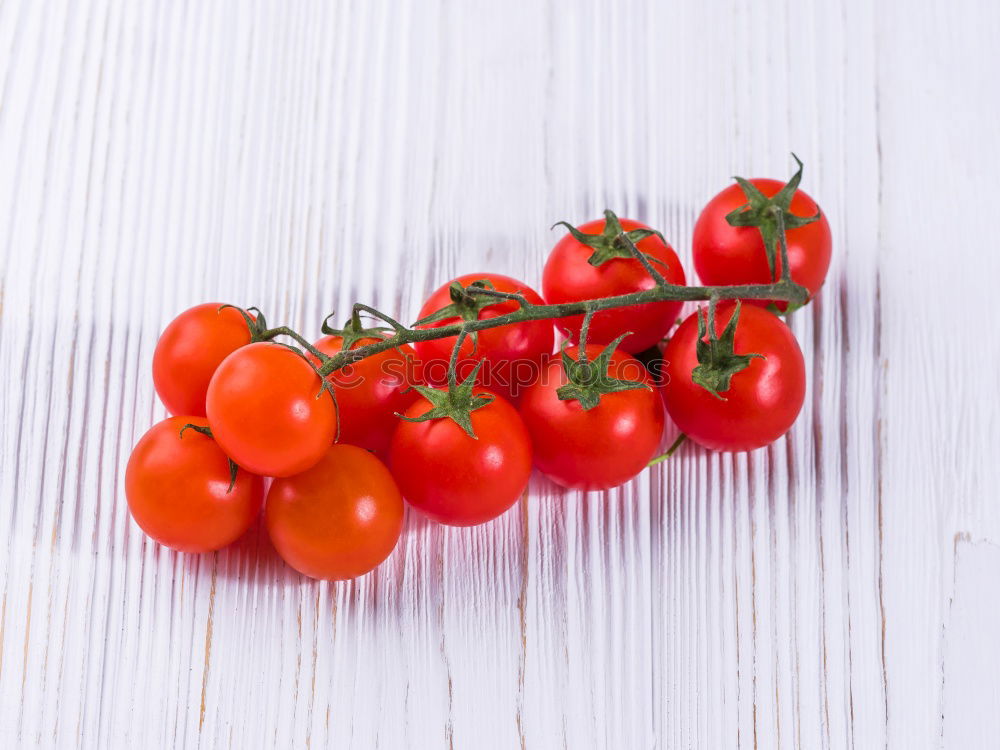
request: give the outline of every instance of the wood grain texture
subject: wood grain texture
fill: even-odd
[[[994,2],[590,2],[144,2],[3,0],[0,4],[0,733],[3,747],[766,748],[975,748],[996,746],[1000,545],[997,372],[1000,361],[992,285],[1000,270],[992,223],[997,204],[1000,5]],[[360,299],[410,319],[426,293],[450,275],[489,268],[537,283],[555,219],[586,220],[607,206],[663,229],[689,268],[691,227],[702,204],[734,174],[787,176],[793,149],[807,162],[804,187],[824,205],[835,236],[835,261],[821,298],[793,318],[810,376],[806,408],[788,438],[750,455],[715,455],[693,448],[617,491],[581,496],[534,478],[527,497],[499,521],[473,530],[444,529],[410,515],[398,551],[373,575],[340,585],[306,581],[284,568],[259,530],[217,556],[181,556],[147,541],[127,515],[121,479],[131,445],[163,412],[152,389],[149,362],[159,329],[182,308],[208,299],[260,305],[273,319],[316,334],[322,316]]]

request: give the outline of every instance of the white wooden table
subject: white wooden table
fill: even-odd
[[[0,746],[84,747],[629,748],[987,748],[1000,744],[1000,444],[997,209],[1000,166],[1000,4],[993,2],[641,2],[142,2],[2,0],[0,25]],[[315,334],[322,316],[362,299],[411,320],[425,294],[452,274],[491,269],[537,283],[555,219],[587,220],[607,206],[660,227],[689,262],[692,224],[702,204],[734,174],[788,177],[793,149],[807,162],[804,187],[824,205],[835,235],[835,260],[821,299],[793,317],[810,375],[806,407],[788,438],[751,455],[713,455],[694,447],[618,491],[581,497],[534,478],[529,496],[499,521],[474,530],[449,530],[410,516],[398,550],[374,575],[336,586],[304,580],[277,561],[259,530],[232,550],[199,558],[176,554],[147,541],[127,516],[121,474],[133,441],[164,413],[152,390],[149,362],[159,329],[179,310],[206,299],[258,305],[274,319]]]

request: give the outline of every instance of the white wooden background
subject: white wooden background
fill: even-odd
[[[980,748],[1000,746],[1000,442],[997,209],[1000,166],[1000,4],[990,0],[617,2],[144,2],[0,0],[0,746],[84,747],[629,748]],[[411,319],[428,291],[453,274],[493,268],[537,283],[556,219],[586,220],[607,206],[662,228],[687,262],[696,211],[734,174],[788,176],[793,149],[807,162],[804,186],[826,208],[836,240],[833,267],[821,299],[793,319],[810,374],[806,408],[788,438],[752,455],[715,455],[693,448],[618,491],[581,497],[534,478],[529,496],[498,522],[473,530],[447,530],[410,516],[397,552],[373,576],[336,586],[306,581],[281,565],[259,532],[216,556],[181,556],[148,542],[128,518],[121,477],[133,441],[164,413],[151,388],[150,359],[159,329],[182,308],[209,299],[254,305],[314,335],[323,314],[362,299]]]

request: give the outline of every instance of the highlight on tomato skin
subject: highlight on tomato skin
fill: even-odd
[[[606,374],[613,378],[640,382],[650,387],[603,394],[597,406],[586,411],[577,400],[560,400],[556,390],[568,382],[560,357],[553,357],[536,382],[526,390],[518,407],[532,440],[535,465],[539,471],[563,487],[584,490],[603,490],[621,485],[638,475],[655,455],[662,439],[665,417],[660,393],[643,365],[629,354],[616,350],[611,355]],[[592,362],[600,355],[603,346],[587,344],[587,356]],[[573,360],[579,355],[579,347],[573,346],[565,351]]]
[[[357,446],[337,444],[330,447],[318,463],[304,472],[293,476],[274,480],[267,494],[265,520],[270,538],[279,555],[292,567],[304,575],[323,580],[343,580],[360,576],[374,569],[389,556],[397,544],[402,528],[404,513],[402,496],[390,472],[377,457]]]
[[[228,458],[212,438],[191,429],[180,432],[188,424],[206,428],[207,422],[203,417],[168,417],[150,428],[137,443],[128,460],[125,476],[125,492],[131,516],[146,534],[163,545],[180,551],[198,553],[221,549],[234,541],[249,529],[260,511],[264,493],[263,478],[239,469],[230,490],[231,472]]]
[[[336,416],[333,398],[323,390],[323,381],[303,355],[279,344],[267,342],[257,342],[236,350],[221,363],[210,381],[207,396],[208,421],[216,440],[225,452],[239,465],[264,476],[283,477],[300,473],[316,464],[333,442],[336,432]]]
[[[805,400],[805,365],[803,355],[792,332],[780,318],[762,307],[742,304],[734,339],[734,351],[738,355],[757,354],[762,356],[751,358],[746,368],[732,375],[729,389],[716,396],[692,380],[692,372],[697,367],[698,313],[690,315],[672,335],[664,350],[666,384],[664,388],[664,399],[669,415],[679,429],[692,440],[709,449],[721,451],[746,451],[769,445],[784,435],[796,420]],[[719,303],[715,316],[715,331],[720,335],[737,307],[734,302]]]
[[[552,352],[555,338],[553,322],[549,320],[535,320],[483,330],[463,342],[456,365],[457,379],[462,381],[480,360],[484,361],[478,380],[479,384],[511,401],[516,401],[523,387],[537,374],[543,359]],[[536,291],[522,281],[497,273],[481,272],[462,275],[442,285],[427,298],[418,315],[419,321],[450,306],[456,314],[416,328],[436,328],[468,320],[486,320],[513,312],[520,307],[516,301],[480,296],[469,298],[467,307],[454,303],[450,293],[451,285],[456,283],[464,287],[479,281],[487,282],[492,289],[501,292],[522,294],[531,304],[543,305],[544,301]],[[418,356],[424,380],[433,385],[443,385],[447,380],[447,369],[457,337],[453,337],[417,342],[414,347]]]
[[[484,523],[498,517],[515,504],[525,491],[531,473],[532,457],[530,438],[516,409],[505,398],[478,386],[473,393],[494,397],[492,402],[471,412],[471,423],[477,438],[471,437],[451,419],[442,418],[421,422],[400,421],[391,443],[389,465],[407,502],[432,519],[446,525],[469,526]],[[410,407],[405,416],[418,417],[430,410],[430,405],[422,399]]]
[[[235,350],[251,343],[251,333],[240,310],[217,303],[204,303],[190,308],[179,314],[163,331],[154,350],[152,366],[154,386],[163,404],[171,414],[206,417],[206,395],[210,379],[221,362]]]

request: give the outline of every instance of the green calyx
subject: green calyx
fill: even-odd
[[[393,329],[386,327],[374,327],[366,328],[362,323],[357,310],[352,313],[350,321],[341,329],[336,329],[329,325],[331,315],[324,319],[321,329],[322,334],[342,337],[341,351],[349,351],[359,340],[370,339],[384,339],[384,333]]]
[[[268,330],[265,318],[262,312],[256,307],[250,307],[245,310],[242,308],[229,304],[224,304],[219,307],[219,312],[223,309],[230,308],[237,310],[242,316],[248,327],[251,337],[251,343],[270,340],[266,333]],[[251,311],[255,312],[255,316],[250,315]]]
[[[183,439],[184,432],[189,429],[206,436],[214,441],[214,436],[209,426],[202,426],[189,423],[183,426],[179,432],[179,437]],[[227,457],[230,473],[230,483],[227,489],[227,494],[231,492],[235,485],[239,468],[237,464],[232,459]]]
[[[593,250],[588,260],[589,264],[596,267],[614,258],[634,258],[633,253],[624,238],[635,244],[651,236],[657,236],[665,243],[662,233],[651,229],[636,229],[625,232],[617,216],[612,210],[604,210],[605,226],[601,234],[586,234],[565,221],[557,222],[551,227],[564,226],[577,241]],[[659,259],[647,255],[645,257],[655,262],[662,263]]]
[[[482,310],[488,307],[506,303],[507,299],[472,293],[468,289],[495,289],[493,284],[487,280],[475,280],[466,288],[457,282],[452,282],[449,287],[449,291],[452,302],[439,310],[415,322],[414,327],[426,325],[455,318],[459,318],[465,322],[477,321]],[[478,332],[472,332],[470,336],[475,354],[478,343]]]
[[[568,344],[563,346],[561,353],[563,368],[569,382],[559,387],[556,392],[559,400],[578,400],[583,410],[589,410],[599,405],[602,395],[629,390],[649,389],[648,385],[642,382],[609,377],[608,372],[611,356],[618,345],[630,333],[625,333],[607,345],[595,359],[588,360],[585,344],[580,344],[578,358],[574,360],[566,351]]]
[[[760,233],[763,240],[768,264],[772,277],[776,280],[775,270],[779,244],[783,243],[785,230],[805,226],[818,220],[822,213],[818,210],[814,216],[802,217],[791,214],[790,204],[801,181],[803,169],[803,162],[793,153],[792,156],[799,168],[789,181],[774,196],[769,198],[750,182],[742,177],[735,177],[748,202],[726,215],[726,221],[733,227],[756,227]]]
[[[439,310],[415,322],[413,326],[420,326],[455,318],[459,318],[465,322],[478,320],[480,312],[487,307],[507,303],[505,299],[471,293],[458,282],[452,282],[449,287],[449,291],[452,302]],[[469,289],[494,289],[493,284],[487,280],[476,280],[469,285]]]
[[[708,338],[706,342],[706,325],[704,311],[699,307],[698,314],[698,338],[696,346],[696,355],[699,363],[692,371],[692,381],[701,386],[718,399],[727,400],[719,394],[729,390],[732,376],[747,368],[753,358],[765,358],[760,353],[736,354],[734,350],[734,338],[740,312],[740,303],[737,302],[734,311],[721,336],[716,335],[714,302],[709,305],[707,333]]]
[[[449,418],[465,431],[467,435],[473,439],[478,439],[471,422],[471,413],[491,403],[494,399],[493,395],[473,394],[476,379],[483,364],[481,359],[470,375],[461,384],[452,384],[445,390],[419,385],[412,386],[418,393],[431,403],[432,409],[417,417],[408,417],[398,413],[395,415],[409,422],[424,422],[434,419]]]

